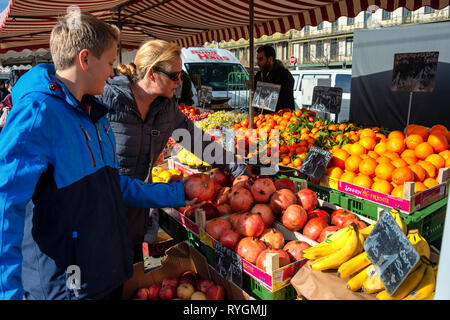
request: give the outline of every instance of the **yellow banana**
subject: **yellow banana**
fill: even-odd
[[[420,256],[424,256],[429,259],[430,257],[430,247],[428,243],[425,238],[424,238],[419,234],[418,229],[413,229],[415,230],[409,230],[408,234],[407,235],[408,240],[412,243],[414,247],[419,254]]]
[[[371,263],[367,256],[367,253],[364,251],[351,259],[342,264],[338,269],[337,273],[339,278],[346,278],[360,271]]]
[[[390,213],[401,229],[406,235],[407,232],[407,228],[406,224],[403,219],[402,219],[398,210],[393,209],[389,211],[391,212]]]
[[[312,247],[305,249],[304,252],[313,251],[316,249],[326,246],[337,239],[344,233],[348,232],[348,228],[341,228],[332,234],[325,240]]]
[[[381,279],[378,274],[374,271],[373,273],[369,274],[369,276],[364,282],[362,286],[362,291],[366,293],[377,293],[385,289],[383,284],[381,281]]]
[[[350,229],[346,226],[347,231],[340,233],[340,236],[329,242],[325,245],[318,247],[314,246],[304,250],[303,253],[303,257],[312,260],[327,256],[328,255],[335,252],[344,246],[348,239],[352,233]]]
[[[434,300],[434,297],[435,293],[433,292],[432,294],[422,299],[423,300]]]
[[[375,296],[379,300],[400,300],[404,298],[412,291],[416,288],[423,278],[426,267],[426,264],[419,261],[420,266],[407,277],[393,295],[390,297],[386,290],[380,292]]]
[[[368,277],[371,272],[373,272],[374,268],[373,264],[371,264],[365,268],[357,274],[350,279],[347,283],[347,289],[352,290],[350,291],[355,291],[359,290],[364,282]]]
[[[358,232],[357,232],[360,244],[360,247],[357,253],[358,254],[363,252],[364,250],[364,246],[363,246],[365,239],[365,238],[359,231],[358,229]]]
[[[403,299],[406,300],[423,300],[433,294],[436,285],[436,281],[433,268],[432,265],[428,264],[427,266],[426,264],[426,269],[423,277],[421,281],[417,287],[412,291],[410,292],[408,296]]]
[[[341,264],[345,262],[351,258],[355,255],[360,246],[360,242],[356,228],[352,225],[350,225],[351,235],[347,238],[345,243],[341,247],[340,249],[330,254],[313,261],[311,265],[313,270],[320,270],[337,269]]]
[[[375,225],[376,224],[371,224],[373,225],[370,225],[358,231],[365,237],[363,238],[367,238],[372,231]]]

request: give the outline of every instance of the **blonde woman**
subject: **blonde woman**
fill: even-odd
[[[181,49],[177,44],[159,40],[151,40],[142,45],[138,51],[133,64],[127,65],[119,65],[117,70],[120,75],[108,80],[103,95],[99,96],[100,100],[112,107],[115,112],[108,115],[117,143],[117,152],[121,174],[151,182],[151,170],[161,152],[176,129],[185,129],[189,132],[190,138],[180,142],[182,146],[195,153],[199,158],[203,158],[202,151],[210,142],[195,141],[194,137],[198,137],[198,128],[180,111],[174,97],[175,88],[181,83],[182,70]],[[135,247],[135,261],[142,260],[142,245],[149,219],[149,209],[142,208],[128,207],[127,214],[132,240]],[[216,163],[216,166],[228,171],[236,177],[248,172],[245,164],[238,164],[232,155],[232,163],[224,164]],[[223,154],[222,159],[227,159],[224,149],[217,147]],[[194,148],[195,144],[201,144],[201,148]]]

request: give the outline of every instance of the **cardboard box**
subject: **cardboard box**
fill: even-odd
[[[139,288],[149,287],[153,284],[161,284],[164,278],[178,277],[186,271],[190,271],[194,272],[202,279],[209,279],[216,283],[224,287],[226,294],[226,300],[251,300],[250,296],[234,284],[221,277],[207,262],[205,257],[194,248],[190,246],[187,242],[182,242],[166,250],[166,256],[163,258],[161,267],[145,274],[143,263],[138,263],[134,265],[134,273],[131,279],[126,282],[123,287],[122,299],[127,300],[134,299]]]

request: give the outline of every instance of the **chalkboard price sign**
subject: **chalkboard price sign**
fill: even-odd
[[[281,85],[269,83],[258,81],[256,87],[252,102],[252,106],[255,107],[271,111],[275,111],[279,96],[280,88],[281,90]]]
[[[212,87],[202,85],[198,94],[198,98],[199,102],[203,103],[203,104],[207,103],[207,104],[211,103],[212,95]]]
[[[216,264],[215,268],[219,275],[228,280],[232,282],[242,288],[243,286],[243,275],[242,258],[235,252],[222,245],[219,241],[214,241],[214,249],[216,257]]]
[[[364,248],[370,261],[372,262],[376,271],[389,295],[395,294],[395,292],[412,270],[419,260],[420,256],[405,235],[389,212],[383,211],[381,216],[368,237],[364,243]]]
[[[339,87],[315,86],[313,92],[312,104],[312,108],[319,111],[331,113],[338,114],[340,111],[342,100],[343,89]]]
[[[329,161],[330,161],[332,154],[324,150],[315,147],[311,147],[309,151],[300,168],[300,172],[304,174],[317,180],[319,180],[325,171]]]

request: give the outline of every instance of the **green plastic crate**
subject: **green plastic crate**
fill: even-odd
[[[213,267],[215,267],[215,258],[214,249],[210,247],[200,240],[200,238],[194,233],[188,230],[187,231],[189,244],[200,252],[207,260],[208,264],[209,264]]]
[[[252,296],[257,299],[264,300],[293,300],[297,298],[297,293],[294,287],[290,284],[274,292],[267,289],[259,282],[247,274],[243,273],[243,286],[245,291]]]
[[[159,213],[159,227],[161,228],[171,236],[176,242],[180,242],[184,241],[188,239],[188,230],[172,217],[162,210],[160,210]]]

